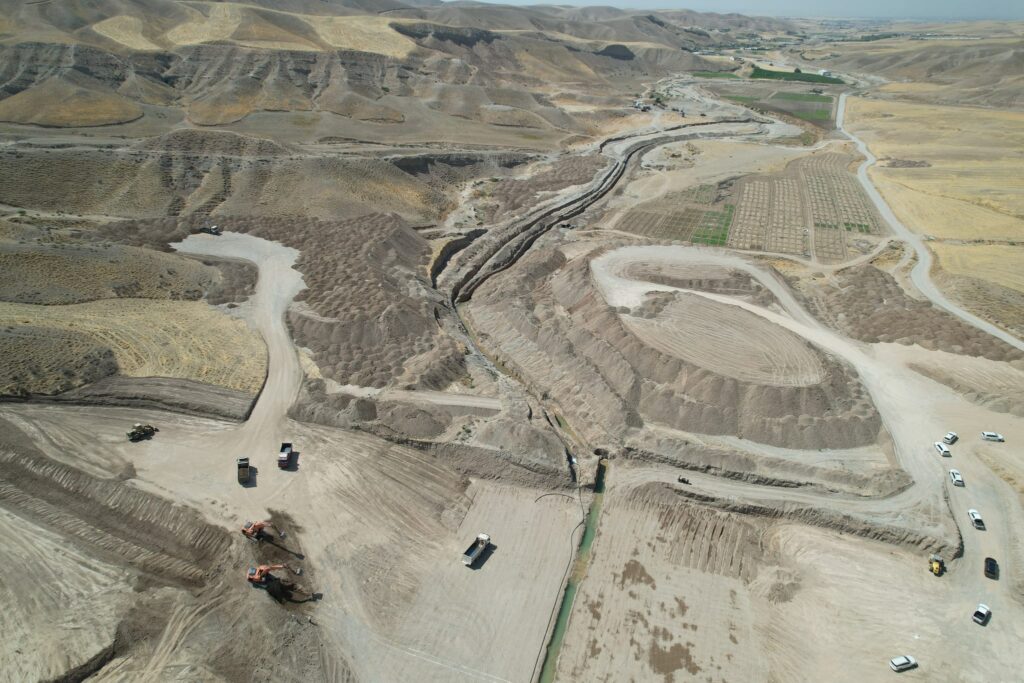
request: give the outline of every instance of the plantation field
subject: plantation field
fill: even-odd
[[[797,101],[806,102],[832,103],[833,99],[831,96],[825,95],[799,93],[783,92],[778,92],[773,95],[771,99],[776,99]]]
[[[792,112],[792,115],[805,120],[812,121],[826,121],[830,119],[831,115],[831,110],[825,109],[814,109],[816,110],[804,111],[796,111]]]
[[[723,78],[738,79],[739,77],[735,73],[729,72],[696,71],[695,71],[691,75],[701,78]]]
[[[837,78],[818,75],[818,74],[787,72],[761,69],[755,66],[751,74],[751,78],[758,79],[768,79],[792,81],[820,83],[835,84],[845,84],[842,80]]]

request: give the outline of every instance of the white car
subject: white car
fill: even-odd
[[[989,607],[984,604],[979,604],[973,614],[973,621],[981,625],[986,625],[990,618],[992,613]]]
[[[939,454],[944,457],[951,457],[951,452],[949,448],[944,444],[940,442],[935,442],[934,447]]]
[[[984,440],[998,442],[1003,442],[1005,441],[1004,437],[1000,434],[995,432],[983,431],[982,433],[982,437]]]
[[[968,510],[968,515],[973,525],[977,529],[983,530],[986,528],[983,520],[979,512],[975,509]]]
[[[890,660],[890,668],[896,672],[902,672],[918,667],[918,662],[913,656],[903,655],[894,658]]]
[[[943,438],[943,442],[950,445],[954,444],[959,438],[957,433],[950,431]]]
[[[965,486],[964,480],[959,470],[955,469],[949,470],[949,475],[952,481],[955,486]]]

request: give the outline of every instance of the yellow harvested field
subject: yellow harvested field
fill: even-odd
[[[135,50],[146,51],[160,50],[160,46],[156,45],[143,35],[143,24],[140,18],[124,15],[118,15],[93,24],[91,28],[97,33],[109,39]]]
[[[208,16],[196,10],[191,10],[193,16],[191,20],[175,27],[167,32],[165,36],[169,41],[177,45],[187,45],[219,40],[228,40],[240,24],[242,16],[239,6],[225,3],[208,6]]]
[[[981,278],[994,283],[1024,293],[1024,248],[1015,246],[982,244],[978,245],[970,245],[934,243],[929,246],[935,254],[942,269],[953,275]]]
[[[873,181],[905,225],[917,232],[939,239],[983,239],[1006,240],[1019,238],[1024,232],[1024,221],[1019,218],[962,200],[925,192],[891,178],[884,169],[870,171]]]
[[[417,47],[414,41],[389,28],[393,18],[374,16],[321,16],[284,12],[261,8],[261,17],[255,17],[250,6],[237,3],[194,3],[205,11],[192,10],[192,19],[166,32],[166,39],[177,45],[195,44],[213,41],[228,41],[248,47],[273,50],[321,51],[322,45],[315,42],[316,37],[333,48],[377,53],[396,58],[404,58]],[[273,25],[270,18],[277,15],[292,25],[298,20],[308,25],[308,34],[297,34]]]
[[[417,46],[411,39],[391,29],[388,24],[394,21],[388,17],[370,16],[354,16],[350,17],[302,17],[314,27],[322,40],[336,48],[372,52],[398,58],[405,58]]]
[[[264,380],[267,365],[266,348],[261,338],[242,321],[232,318],[203,302],[164,301],[136,299],[116,299],[60,306],[0,303],[0,327],[28,325],[87,335],[112,350],[122,375],[133,377],[163,377],[189,379],[252,393],[258,392]]]
[[[884,160],[871,172],[898,215],[911,229],[929,235],[945,237],[1008,239],[1018,237],[1024,229],[1024,194],[1021,189],[1020,157],[1024,150],[1024,112],[850,98],[848,105],[848,121],[853,131],[865,139],[874,154]],[[918,167],[885,167],[893,161],[918,162]]]

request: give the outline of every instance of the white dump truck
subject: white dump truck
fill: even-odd
[[[467,549],[464,554],[462,560],[465,566],[470,567],[474,564],[486,548],[490,545],[491,539],[488,534],[480,533],[473,542]]]
[[[295,452],[293,448],[293,444],[285,441],[281,446],[278,457],[277,464],[280,469],[287,469],[291,467]]]

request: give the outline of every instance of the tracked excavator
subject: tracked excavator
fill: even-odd
[[[944,562],[940,556],[933,554],[929,560],[930,571],[936,576],[940,576],[944,573],[946,568]]]
[[[146,424],[136,423],[133,427],[127,434],[127,438],[132,442],[136,442],[150,438],[159,430],[154,426]]]
[[[285,569],[297,576],[302,574],[301,568],[294,569],[285,564],[275,564],[273,565],[261,565],[249,568],[246,577],[249,582],[257,587],[266,587],[269,582],[276,578],[271,572],[281,569]]]
[[[282,530],[269,521],[247,521],[241,528],[241,533],[251,541],[258,542],[270,537],[267,528],[276,530],[280,539],[286,538],[287,534]]]

